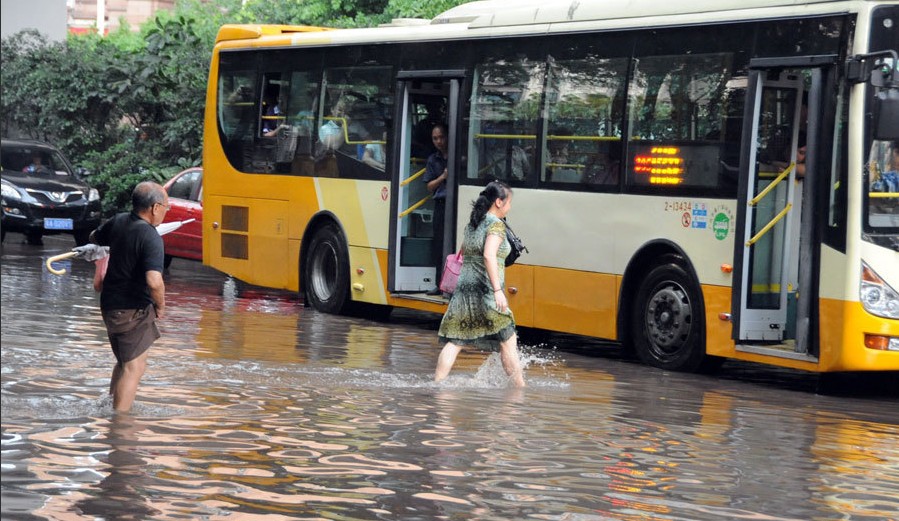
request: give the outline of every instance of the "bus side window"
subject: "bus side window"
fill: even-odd
[[[535,169],[537,142],[536,138],[539,119],[539,101],[542,95],[543,78],[545,74],[545,62],[524,58],[498,62],[486,57],[484,63],[477,66],[470,121],[468,179],[498,179],[513,183],[523,182]],[[519,84],[509,84],[509,78],[519,79]]]
[[[234,168],[243,172],[249,167],[248,158],[251,154],[253,143],[253,136],[256,130],[255,117],[255,71],[227,71],[223,70],[219,77],[218,119],[221,130],[222,145],[226,156]]]
[[[727,127],[728,101],[739,98],[730,92],[739,88],[728,84],[732,69],[733,53],[718,53],[643,57],[637,62],[628,92],[630,156],[628,160],[628,184],[639,186],[714,188],[724,191],[734,188],[730,174],[723,171],[722,161],[732,155],[727,150],[741,144],[721,141],[721,137]],[[657,168],[664,163],[665,168]]]
[[[628,62],[626,58],[601,58],[590,56],[582,59],[550,59],[551,79],[546,96],[549,131],[546,140],[547,145],[544,155],[545,182],[566,183],[557,187],[577,189],[579,184],[618,186],[621,150],[621,126],[623,115],[625,84]]]

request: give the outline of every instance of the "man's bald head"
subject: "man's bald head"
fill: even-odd
[[[133,211],[139,214],[152,208],[154,204],[166,205],[167,196],[163,187],[155,182],[149,181],[145,181],[138,184],[133,191],[132,196],[132,203]]]

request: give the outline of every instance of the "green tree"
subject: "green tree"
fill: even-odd
[[[3,75],[0,79],[0,130],[4,136],[28,137],[48,141],[63,149],[73,162],[90,170],[90,182],[103,193],[104,212],[111,213],[127,207],[132,187],[142,180],[162,181],[180,169],[201,163],[204,108],[211,51],[219,28],[225,23],[274,23],[339,27],[370,27],[397,17],[431,17],[462,2],[458,0],[417,1],[407,0],[287,0],[276,2],[265,0],[180,0],[172,11],[159,11],[135,32],[124,22],[118,30],[104,37],[95,34],[70,35],[64,43],[52,43],[35,31],[22,31],[0,42]]]

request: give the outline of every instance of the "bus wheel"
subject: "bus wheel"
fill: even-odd
[[[639,286],[631,318],[632,336],[636,353],[645,364],[674,371],[696,371],[702,369],[705,358],[703,336],[704,321],[700,307],[699,290],[684,268],[671,256],[652,269]]]
[[[305,264],[304,280],[305,284],[305,297],[314,308],[320,311],[336,314],[344,312],[349,299],[349,267],[348,252],[346,244],[339,229],[333,223],[318,228],[309,244],[309,252]]]

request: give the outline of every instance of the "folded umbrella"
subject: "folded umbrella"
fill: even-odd
[[[91,262],[99,261],[109,255],[109,247],[95,244],[86,244],[86,245],[75,247],[69,252],[50,257],[46,261],[46,266],[49,272],[58,275],[62,275],[66,273],[66,269],[55,269],[51,263],[71,258],[79,258]],[[178,229],[183,225],[194,221],[196,219],[186,219],[188,220],[163,223],[156,227],[157,232],[162,236]]]

